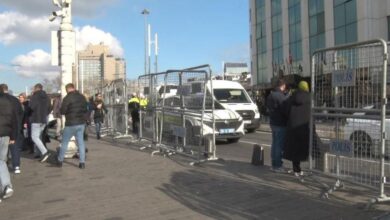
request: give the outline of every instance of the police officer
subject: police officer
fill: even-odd
[[[139,115],[140,104],[140,100],[137,96],[136,93],[133,93],[130,100],[129,101],[128,105],[128,109],[131,115],[132,120],[132,124],[133,132],[134,134],[138,135],[139,125],[140,118]]]

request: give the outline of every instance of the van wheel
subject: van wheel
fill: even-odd
[[[371,157],[371,153],[372,143],[371,137],[365,132],[363,131],[356,131],[351,135],[350,140],[353,144],[354,152],[355,157]]]
[[[250,128],[252,129],[247,129],[247,133],[252,133],[256,131],[256,129],[254,128]]]
[[[228,143],[237,143],[238,142],[240,138],[229,138],[227,139]]]

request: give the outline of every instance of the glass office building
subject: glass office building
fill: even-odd
[[[315,50],[322,48],[378,38],[389,40],[390,34],[390,0],[380,0],[376,1],[368,0],[249,0],[250,4],[251,48],[251,62],[252,84],[256,86],[269,86],[272,78],[276,77],[280,75],[297,74],[305,77],[310,75],[310,68],[311,56]]]

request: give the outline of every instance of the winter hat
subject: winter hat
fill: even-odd
[[[309,86],[307,82],[305,81],[300,81],[298,85],[299,90],[309,92]]]

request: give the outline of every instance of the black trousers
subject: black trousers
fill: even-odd
[[[293,171],[298,173],[301,172],[300,161],[292,161],[293,167]]]

